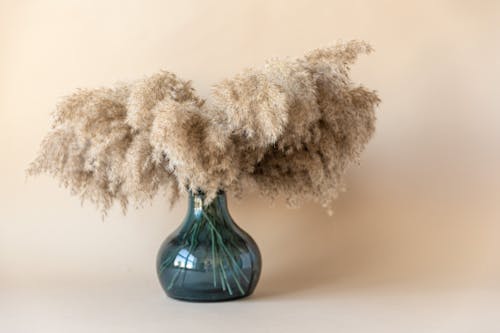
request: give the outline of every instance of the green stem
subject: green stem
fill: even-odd
[[[212,262],[213,280],[213,284],[215,288],[217,286],[216,269],[216,265],[215,246],[215,239],[214,232],[211,228],[210,232],[211,236],[211,242],[212,258]]]
[[[237,278],[237,275],[234,269],[234,265],[231,265],[229,261],[228,260],[228,265],[230,268],[232,272],[233,279],[235,282],[238,288],[242,295],[244,294],[244,291],[240,283]],[[230,256],[226,253],[223,253],[224,256],[228,257]],[[219,242],[221,242],[220,239]]]
[[[231,270],[233,279],[242,295],[245,293],[237,277],[238,273],[244,278],[248,284],[248,280],[239,266],[225,245],[222,237],[215,227],[208,215],[203,212],[203,213],[209,224],[212,233],[216,233],[218,245],[223,249],[222,254],[227,258],[228,266]],[[226,280],[227,282],[227,275]]]
[[[221,259],[221,271],[224,277],[224,280],[226,284],[229,294],[232,296],[233,294],[230,284],[228,282],[227,276],[225,271],[223,267],[223,263]]]
[[[229,258],[232,262],[234,267],[236,267],[237,270],[247,283],[249,283],[249,281],[247,277],[241,269],[235,260],[232,256],[230,251],[227,248],[224,243],[223,237],[221,236],[208,216],[204,211],[203,213],[204,215],[208,221],[212,229],[216,234],[217,238],[220,240],[220,244],[223,250],[227,253]]]

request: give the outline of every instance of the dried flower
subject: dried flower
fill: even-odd
[[[174,201],[185,188],[205,191],[208,203],[220,188],[240,194],[250,187],[256,187],[261,194],[272,197],[284,194],[289,204],[296,205],[305,199],[312,199],[328,206],[342,188],[342,178],[347,167],[356,160],[375,130],[375,107],[380,101],[375,92],[354,84],[349,77],[349,67],[360,53],[369,53],[372,49],[366,42],[352,41],[327,48],[317,49],[298,59],[270,60],[261,69],[249,69],[214,86],[209,104],[197,96],[189,81],[181,80],[171,73],[164,71],[142,80],[110,89],[81,90],[66,98],[57,108],[52,129],[43,141],[39,154],[28,170],[29,174],[50,173],[75,194],[98,205],[104,213],[117,201],[126,209],[130,200],[140,204],[150,199],[162,188],[167,189]]]

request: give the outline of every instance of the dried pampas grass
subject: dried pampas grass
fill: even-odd
[[[373,110],[380,101],[375,92],[353,83],[349,77],[349,65],[353,64],[360,53],[369,53],[372,49],[366,42],[353,41],[326,48],[317,49],[298,59],[270,60],[261,68],[247,70],[214,86],[209,103],[197,96],[189,81],[180,80],[175,74],[164,71],[134,83],[104,89],[80,90],[63,100],[56,109],[52,129],[42,142],[39,154],[28,170],[31,175],[47,172],[55,177],[75,194],[98,205],[104,214],[116,200],[126,209],[130,201],[140,204],[150,199],[162,188],[167,190],[173,202],[184,189],[205,191],[208,201],[221,189],[241,194],[250,187],[256,188],[261,194],[272,197],[284,195],[290,205],[296,205],[305,199],[313,199],[328,207],[342,187],[342,177],[349,164],[355,161],[374,132],[375,115]]]

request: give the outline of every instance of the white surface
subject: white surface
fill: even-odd
[[[468,332],[497,333],[500,327],[500,292],[489,289],[438,290],[422,292],[411,292],[384,288],[380,289],[345,287],[321,288],[304,292],[276,295],[267,295],[263,287],[252,297],[240,301],[221,303],[185,303],[165,298],[155,282],[119,284],[111,282],[105,284],[81,286],[69,283],[48,288],[33,287],[3,291],[0,303],[1,332],[17,333],[34,332],[131,332],[253,332],[378,332],[382,333],[413,332],[437,333],[442,332],[464,333]]]

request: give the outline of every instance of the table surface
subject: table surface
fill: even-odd
[[[12,286],[3,290],[0,300],[0,331],[9,333],[26,332],[34,333],[39,332],[162,332],[174,330],[189,332],[202,330],[208,332],[274,332],[281,330],[288,332],[389,332],[500,332],[500,291],[493,287],[471,288],[449,288],[443,287],[413,288],[406,286],[345,285],[341,283],[305,288],[290,284],[282,288],[275,288],[269,283],[264,284],[249,298],[231,302],[213,303],[190,303],[167,299],[154,280],[139,283],[110,281],[97,282],[61,283],[52,285]]]

